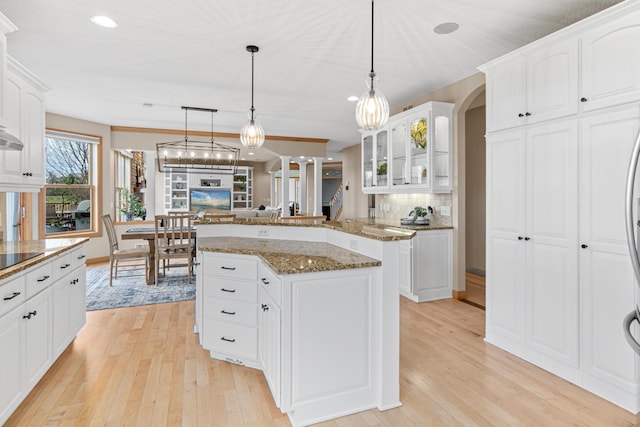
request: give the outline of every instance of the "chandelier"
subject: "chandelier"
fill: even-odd
[[[376,91],[378,80],[374,71],[374,1],[372,0],[371,5],[371,21],[372,25],[371,40],[371,69],[369,76],[370,80],[367,82],[368,90],[363,93],[356,104],[355,114],[358,125],[361,129],[367,131],[376,130],[385,125],[389,117],[389,103],[380,91]]]
[[[240,149],[220,144],[214,141],[213,124],[213,114],[217,112],[217,109],[181,106],[185,113],[185,135],[182,141],[156,143],[158,172],[183,172],[197,174],[209,173],[214,174],[233,174],[237,173],[238,160]],[[188,111],[198,111],[211,113],[211,137],[209,141],[203,140],[195,140],[188,136]]]
[[[251,104],[249,121],[242,129],[240,133],[240,139],[243,146],[250,150],[258,149],[263,145],[265,137],[263,128],[260,124],[255,122],[254,117],[254,54],[259,51],[258,46],[248,45],[245,49],[251,53],[252,68],[251,71]]]

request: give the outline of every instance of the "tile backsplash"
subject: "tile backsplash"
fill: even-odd
[[[388,220],[399,220],[407,215],[417,206],[425,207],[430,206],[434,209],[434,214],[431,220],[432,225],[452,226],[452,197],[449,192],[448,194],[388,194],[376,195],[376,205],[375,214],[377,218]],[[448,207],[449,211],[449,216],[442,215],[442,207]]]

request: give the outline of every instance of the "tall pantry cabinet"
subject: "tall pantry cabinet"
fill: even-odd
[[[624,195],[627,169],[633,144],[640,128],[640,56],[633,54],[640,43],[640,2],[624,2],[481,67],[487,78],[487,292],[486,340],[635,413],[640,411],[640,362],[623,337],[622,320],[634,307],[636,290],[624,231]]]

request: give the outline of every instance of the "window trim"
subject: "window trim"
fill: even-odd
[[[77,135],[81,141],[83,137],[97,139],[96,148],[95,165],[93,165],[92,175],[95,177],[94,189],[92,189],[92,198],[94,201],[92,207],[92,213],[94,206],[96,214],[91,216],[91,225],[90,229],[86,230],[46,234],[45,213],[45,199],[47,184],[42,187],[38,194],[38,227],[40,239],[64,238],[97,237],[102,236],[102,227],[100,221],[100,214],[102,211],[102,194],[103,182],[102,165],[103,143],[103,136],[75,131],[47,127],[45,130],[45,139],[42,144],[46,144],[47,131],[62,134]]]

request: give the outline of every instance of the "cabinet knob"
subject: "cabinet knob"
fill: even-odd
[[[518,236],[517,238],[518,240],[522,240],[525,238],[522,236]]]
[[[518,116],[519,117],[524,117],[524,114],[523,113],[519,113]]]
[[[270,282],[265,278],[261,278],[262,283],[266,285],[270,284]]]
[[[530,237],[525,237],[524,240],[527,241],[531,240]]]
[[[584,97],[583,96],[580,100],[580,102],[581,102],[583,103],[588,101],[588,99]]]
[[[526,111],[525,116],[529,117],[530,115],[531,117],[531,113],[527,112]]]
[[[589,247],[588,246],[587,244],[581,244],[581,248],[585,249]]]

